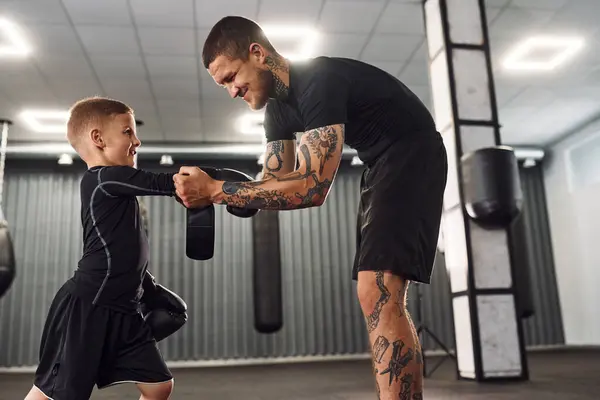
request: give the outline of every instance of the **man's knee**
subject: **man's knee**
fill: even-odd
[[[400,314],[404,313],[406,306],[406,294],[408,285],[408,281],[399,276],[386,271],[361,271],[358,273],[357,286],[357,294],[359,302],[363,311],[366,315],[376,310],[382,311],[383,307],[390,303],[396,308]]]

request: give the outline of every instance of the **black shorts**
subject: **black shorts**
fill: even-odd
[[[35,376],[34,385],[48,397],[55,400],[89,399],[95,384],[99,389],[116,384],[128,382],[135,383],[159,383],[171,380],[172,376],[164,361],[150,330],[140,314],[126,314],[100,306],[95,306],[90,302],[72,294],[73,282],[68,280],[55,296],[49,311],[41,339],[40,360]]]
[[[360,199],[357,222],[357,244],[353,272],[353,279],[357,279],[359,271],[389,271],[406,279],[429,284],[438,242],[444,192],[447,178],[447,154],[440,134],[436,132],[427,132],[411,138],[401,139],[388,148],[373,164],[364,169],[360,186]]]

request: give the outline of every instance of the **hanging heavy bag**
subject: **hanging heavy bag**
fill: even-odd
[[[8,126],[11,121],[4,120],[0,120],[2,124],[2,135],[0,145],[0,298],[9,290],[15,278],[16,274],[14,248],[8,225],[2,210],[2,197],[4,182],[4,171],[8,131]]]
[[[11,286],[16,275],[15,264],[14,249],[12,239],[8,227],[7,221],[1,218],[0,223],[0,298],[6,293]]]
[[[465,206],[467,213],[471,219],[483,226],[506,228],[521,212],[523,199],[516,157],[512,148],[505,146],[482,148],[463,155],[461,159],[462,182]]]
[[[274,333],[280,330],[283,325],[282,277],[282,269],[279,232],[279,211],[265,211],[260,213],[252,219],[254,249],[253,262],[253,292],[254,314],[254,326],[257,331],[264,334]]]

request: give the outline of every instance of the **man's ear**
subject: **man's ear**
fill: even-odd
[[[89,132],[90,138],[91,140],[95,147],[101,148],[101,149],[105,147],[105,143],[100,130],[98,129],[93,129]]]
[[[266,53],[264,49],[260,44],[256,43],[251,43],[249,49],[249,51],[250,57],[262,63],[266,55]]]

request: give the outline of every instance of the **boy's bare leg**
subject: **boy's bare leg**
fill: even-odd
[[[378,398],[382,400],[421,400],[423,396],[423,371],[421,347],[412,321],[408,313],[406,306],[407,281],[388,272],[376,271],[361,271],[358,275],[357,291],[362,310],[365,317],[372,351],[372,358]]]

